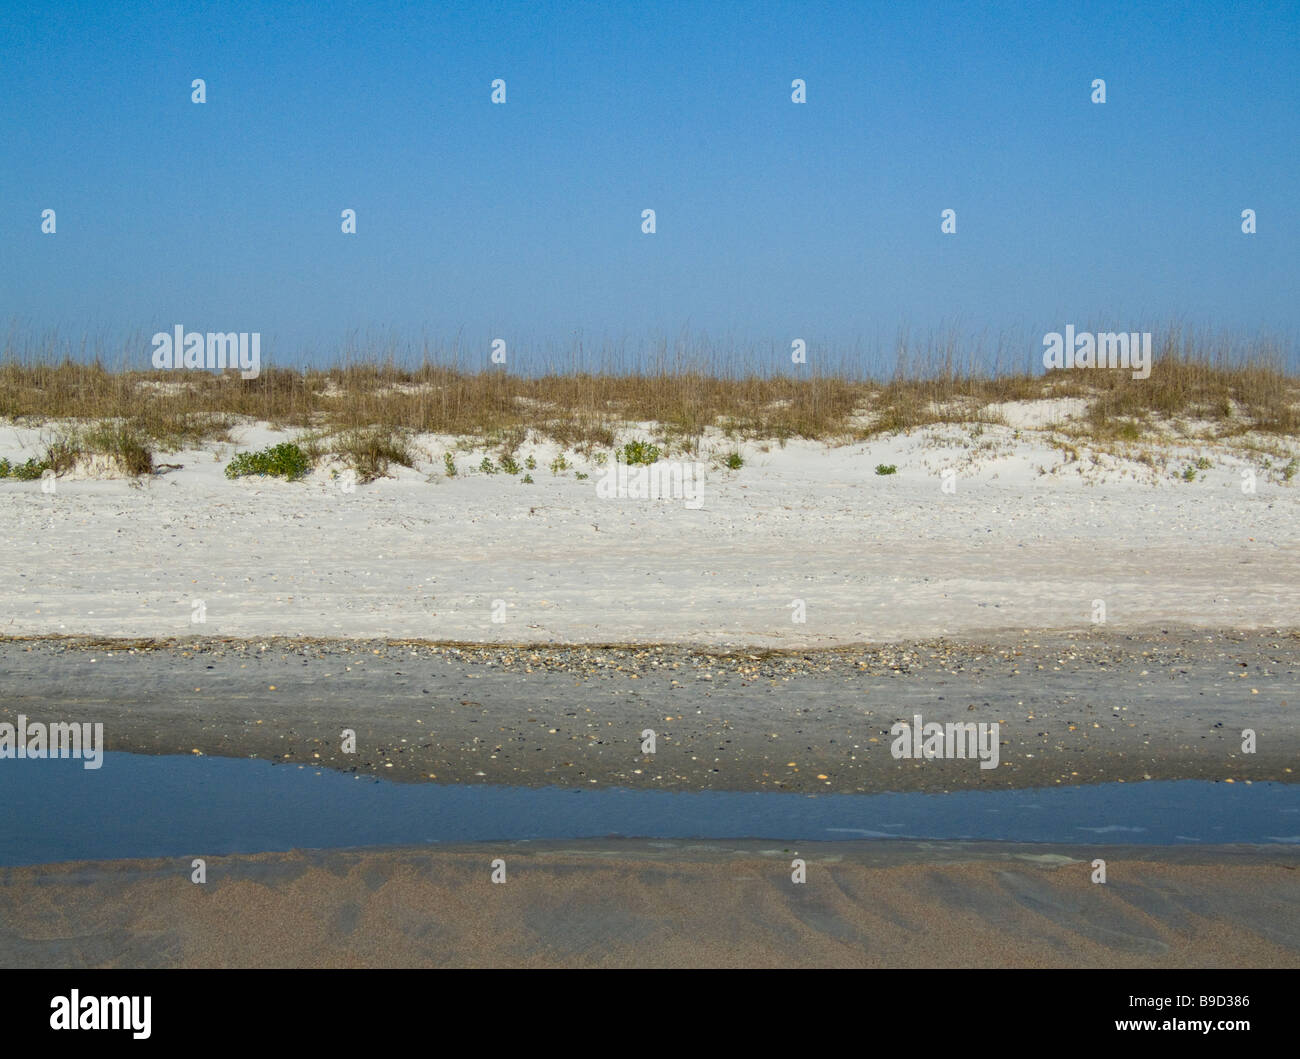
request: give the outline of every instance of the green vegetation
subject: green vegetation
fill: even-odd
[[[622,454],[623,462],[628,465],[652,464],[658,461],[662,454],[661,449],[653,443],[637,440],[627,442],[623,447]]]
[[[52,468],[48,459],[37,459],[33,457],[21,464],[13,465],[6,459],[0,459],[0,477],[12,477],[18,480],[26,481],[35,480],[41,478],[45,471]]]
[[[225,469],[225,476],[230,479],[252,475],[282,477],[289,481],[300,479],[311,471],[311,459],[296,444],[284,442],[257,452],[238,453]]]
[[[878,475],[891,475],[896,473],[897,469],[896,465],[877,464],[875,468],[875,473]]]
[[[443,457],[446,476],[450,478],[457,476],[457,470],[452,453],[449,451],[444,453]]]
[[[738,470],[743,466],[744,462],[743,457],[739,451],[733,451],[724,458],[724,463],[727,468],[733,470]]]

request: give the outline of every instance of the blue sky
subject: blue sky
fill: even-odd
[[[1071,324],[1134,331],[1176,320],[1238,333],[1300,334],[1300,5],[1286,4],[469,3],[20,5],[4,0],[0,15],[0,322],[21,332],[122,336],[171,329],[258,331],[278,358],[337,352],[347,337],[452,340],[476,356],[498,335],[521,357],[620,340],[633,360],[650,337],[707,336],[720,348],[787,349],[794,336],[828,352],[891,346],[899,329],[1014,336],[1029,363],[1043,333]],[[357,235],[340,233],[342,209],[357,210]],[[490,103],[492,79],[507,81],[507,104]],[[57,234],[40,233],[43,209],[57,210]],[[790,102],[793,78],[807,81],[807,104]],[[1240,232],[1244,208],[1257,211],[1258,234]],[[957,234],[939,232],[944,208],[956,210]],[[1095,77],[1106,79],[1107,103],[1089,102]],[[193,78],[206,79],[207,103],[191,103]],[[641,233],[642,209],[656,210],[657,233]]]

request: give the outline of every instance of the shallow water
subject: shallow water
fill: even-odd
[[[1300,786],[1267,783],[1149,782],[1016,791],[806,795],[785,793],[689,792],[407,784],[251,759],[107,753],[100,770],[87,770],[76,760],[0,760],[0,865],[14,865],[85,859],[210,855],[295,849],[501,840],[624,837],[724,839],[756,838],[797,841],[895,838],[1105,844],[1300,843]]]

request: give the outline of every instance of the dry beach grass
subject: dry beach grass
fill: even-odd
[[[143,371],[130,369],[138,354],[114,371],[100,359],[73,358],[56,343],[20,343],[11,337],[0,354],[0,418],[27,425],[52,422],[63,425],[49,443],[46,461],[58,474],[77,453],[110,454],[129,475],[150,471],[149,454],[228,438],[232,425],[252,421],[307,433],[311,456],[338,455],[372,479],[393,463],[410,466],[409,438],[421,433],[470,438],[510,455],[529,438],[588,453],[613,446],[620,426],[644,423],[667,450],[693,454],[706,431],[719,430],[731,437],[784,443],[793,438],[845,443],[941,423],[1001,422],[998,406],[1008,402],[1073,399],[1085,409],[1067,428],[1070,438],[1100,444],[1150,439],[1162,423],[1182,436],[1210,439],[1292,437],[1300,433],[1300,379],[1271,342],[1229,342],[1170,330],[1157,341],[1150,378],[1135,379],[1129,371],[990,372],[949,344],[915,350],[899,345],[892,375],[882,380],[857,377],[843,364],[830,374],[807,366],[785,374],[736,374],[722,357],[592,373],[558,362],[532,376],[453,365],[430,350],[414,365],[355,355],[326,368],[264,367],[256,378],[244,380],[236,373]]]

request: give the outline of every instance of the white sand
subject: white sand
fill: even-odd
[[[1300,627],[1300,476],[1287,485],[1257,457],[1205,444],[1136,447],[1166,461],[1163,469],[1081,448],[1076,461],[1036,428],[1069,415],[1059,404],[1041,409],[1007,408],[1012,427],[944,427],[835,448],[804,442],[740,445],[746,464],[734,473],[715,461],[736,445],[717,437],[699,511],[678,500],[603,499],[597,496],[598,465],[571,452],[566,457],[590,479],[549,472],[555,446],[526,443],[516,456],[536,455],[535,484],[476,470],[484,450],[455,453],[460,476],[446,479],[441,459],[452,439],[419,438],[428,462],[347,493],[322,469],[301,483],[223,477],[231,445],[155,457],[184,467],[138,483],[99,476],[65,476],[47,494],[38,482],[0,481],[0,531],[6,575],[0,582],[0,628],[7,635],[35,634],[385,637],[467,641],[592,642],[658,641],[795,647],[998,630],[1087,627],[1099,598],[1112,631],[1171,623],[1216,627]],[[0,455],[18,461],[37,452],[43,430],[0,427]],[[239,432],[241,451],[291,438],[262,426]],[[1214,465],[1187,483],[1176,473],[1201,454]],[[1253,496],[1240,488],[1246,467],[1258,475]],[[955,493],[941,490],[943,468],[955,469]],[[794,600],[805,601],[806,623],[792,621]],[[491,620],[495,600],[504,601],[505,623]],[[876,476],[878,463],[897,464],[897,475]],[[205,622],[191,622],[201,600]]]

